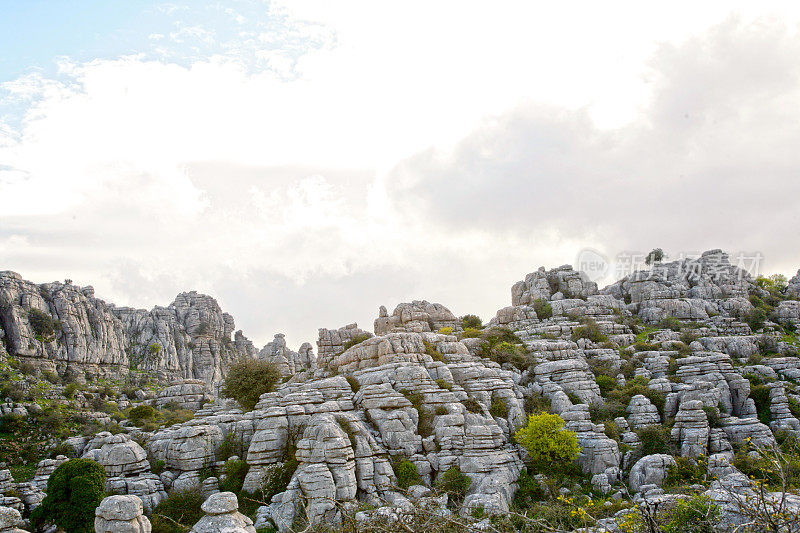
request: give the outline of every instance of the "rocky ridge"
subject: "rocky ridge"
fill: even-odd
[[[704,470],[693,490],[719,504],[726,524],[742,519],[735,497],[754,494],[743,457],[753,458],[753,447],[772,447],[800,434],[800,361],[794,327],[800,320],[796,275],[777,300],[772,289],[731,264],[725,252],[713,249],[698,258],[652,265],[601,290],[583,274],[567,266],[533,272],[511,288],[511,303],[480,329],[468,327],[443,305],[421,301],[399,304],[391,314],[381,306],[371,334],[353,324],[337,329],[320,329],[316,357],[309,343],[293,352],[280,334],[259,352],[237,335],[242,353],[274,363],[285,380],[273,391],[262,395],[254,410],[244,413],[233,401],[203,397],[202,384],[219,380],[216,370],[203,374],[201,381],[176,384],[149,401],[179,404],[196,412],[191,420],[153,431],[135,432],[136,442],[127,435],[99,434],[82,445],[78,454],[98,460],[106,469],[109,492],[139,497],[146,514],[170,493],[201,489],[208,497],[195,531],[219,531],[218,520],[237,531],[267,526],[288,532],[299,519],[315,524],[338,525],[349,512],[365,523],[377,519],[401,520],[424,501],[438,512],[465,516],[503,515],[516,506],[527,454],[512,438],[530,414],[544,409],[559,415],[582,447],[576,462],[585,486],[561,487],[561,494],[591,492],[633,505],[671,504],[687,496],[669,491],[668,482],[680,466]],[[234,441],[247,468],[242,490],[255,493],[291,463],[286,485],[249,519],[238,513],[235,494],[217,492],[227,463],[239,459],[222,453]],[[0,493],[7,484],[22,495],[21,508],[34,506],[44,480],[62,458],[42,462],[32,482],[15,485],[0,469]],[[453,500],[430,491],[453,468],[471,479],[463,499]],[[175,312],[176,322],[196,332],[202,312]],[[623,509],[595,524],[614,532],[630,511]],[[405,487],[398,473],[403,463],[412,465],[418,477],[416,485]],[[131,323],[150,324],[148,314],[130,312],[141,319],[117,318],[127,332]],[[234,324],[223,316],[213,325],[229,336]],[[198,295],[184,298],[181,309],[201,306]],[[211,343],[197,353],[216,358]],[[192,365],[175,352],[174,366]],[[159,475],[152,472],[153,461],[164,466]],[[15,313],[32,304],[22,298]],[[175,343],[166,330],[159,337]],[[545,475],[536,479],[547,491]],[[158,324],[173,324],[166,314]]]

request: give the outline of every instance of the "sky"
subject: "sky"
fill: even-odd
[[[219,2],[0,0],[0,270],[12,270],[35,282],[71,279],[112,303],[146,308],[169,304],[180,291],[197,290],[214,296],[258,347],[284,332],[291,347],[317,340],[317,327],[336,328],[353,322],[370,331],[379,308],[419,298],[442,303],[458,315],[473,313],[487,320],[510,302],[510,286],[541,266],[586,265],[598,257],[603,267],[592,274],[602,286],[617,279],[627,261],[659,246],[673,259],[720,247],[736,258],[753,258],[754,273],[793,275],[800,266],[800,6],[795,2],[548,2],[239,0]]]

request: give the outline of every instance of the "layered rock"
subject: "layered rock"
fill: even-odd
[[[649,485],[661,486],[667,476],[669,466],[676,466],[676,461],[672,456],[664,454],[656,454],[643,457],[632,466],[629,476],[629,483],[630,487],[633,492],[639,492],[644,486]]]
[[[401,303],[394,310],[390,317],[385,307],[381,306],[379,310],[379,317],[375,320],[374,329],[376,335],[384,335],[388,333],[401,331],[418,333],[427,332],[436,332],[443,328],[450,328],[456,332],[461,330],[461,321],[452,314],[449,309],[438,303],[430,303],[426,301],[414,301],[410,303]]]
[[[220,492],[208,497],[201,507],[206,515],[192,527],[191,533],[220,533],[224,532],[237,533],[256,533],[252,520],[246,516],[238,512],[238,500],[235,494],[231,492]]]
[[[585,298],[598,292],[596,283],[592,282],[583,272],[576,271],[569,265],[565,265],[558,268],[547,271],[542,266],[535,272],[528,274],[524,280],[516,283],[512,288],[512,306],[528,305],[538,299],[547,300],[560,300],[566,298]]]
[[[163,408],[172,405],[182,409],[186,409],[194,411],[199,410],[207,401],[213,401],[214,397],[208,390],[208,386],[203,380],[180,380],[159,391],[156,401],[156,407]]]
[[[151,512],[167,495],[161,479],[150,471],[150,467],[145,450],[126,434],[113,435],[107,432],[101,432],[87,444],[84,450],[83,457],[95,460],[104,467],[106,474],[106,491],[111,494],[124,495],[135,495],[139,500],[139,506],[143,505],[146,512]]]
[[[63,374],[72,373],[80,377],[101,377],[115,378],[129,369],[139,369],[165,381],[181,378],[200,379],[209,385],[220,381],[231,361],[242,355],[253,356],[256,349],[238,332],[236,342],[231,339],[234,329],[233,317],[221,311],[214,298],[193,292],[179,294],[169,307],[156,307],[150,311],[122,307],[118,308],[95,297],[93,288],[58,282],[37,285],[10,271],[2,271],[0,275],[0,324],[4,349],[17,358],[34,363],[38,367]]]
[[[142,502],[137,496],[131,495],[124,496],[116,495],[104,498],[95,511],[95,520],[94,525],[96,533],[150,533],[152,529],[149,519],[144,514]]]
[[[283,334],[276,334],[273,341],[265,345],[258,353],[258,358],[275,364],[283,377],[289,377],[301,371],[310,371],[316,369],[316,358],[309,343],[304,343],[300,348],[298,352],[293,351],[288,348]]]

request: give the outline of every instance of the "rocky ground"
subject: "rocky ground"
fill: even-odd
[[[793,494],[800,480],[800,390],[800,344],[795,334],[800,318],[800,274],[791,280],[755,279],[729,263],[727,255],[715,249],[696,259],[656,264],[602,289],[568,266],[533,272],[511,288],[511,303],[485,324],[473,317],[455,317],[444,305],[418,301],[380,309],[371,334],[354,324],[337,329],[320,329],[315,353],[310,343],[291,351],[281,334],[259,351],[234,326],[212,298],[194,293],[181,293],[169,307],[146,311],[115,307],[94,298],[92,290],[67,283],[35,285],[10,272],[0,273],[0,377],[2,390],[0,448],[7,467],[0,467],[0,532],[30,527],[25,518],[43,499],[49,475],[69,457],[87,457],[104,466],[108,497],[97,509],[96,531],[150,531],[224,531],[285,531],[318,528],[385,531],[517,531],[647,531],[648,520],[671,532],[665,510],[704,508],[716,530],[725,532],[758,519],[750,502],[790,517],[800,513],[800,499]],[[514,436],[531,413],[557,413],[576,436],[581,449],[573,468],[534,469]],[[219,398],[218,387],[230,363],[238,357],[255,357],[275,363],[284,379],[274,392],[263,394],[254,410],[245,413],[233,400]],[[167,524],[170,505],[196,494],[197,514],[192,523]]]

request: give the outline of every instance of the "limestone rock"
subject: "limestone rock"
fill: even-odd
[[[136,495],[117,495],[104,498],[95,511],[95,532],[100,533],[150,533],[152,529],[149,519],[143,515],[143,507],[142,502]]]
[[[188,379],[178,381],[159,391],[156,401],[156,407],[163,408],[171,404],[173,404],[179,408],[195,411],[199,410],[205,402],[213,400],[213,396],[209,393],[207,384],[201,380]]]
[[[246,516],[238,512],[238,500],[235,494],[231,492],[221,492],[209,496],[203,504],[201,509],[207,514],[197,522],[192,529],[191,533],[218,533],[226,531],[242,531],[246,533],[256,533],[252,520]]]
[[[667,470],[669,466],[676,466],[676,461],[672,456],[664,454],[647,455],[635,463],[631,469],[629,476],[629,483],[630,487],[633,492],[639,492],[644,485],[653,485],[660,486],[667,477]]]

